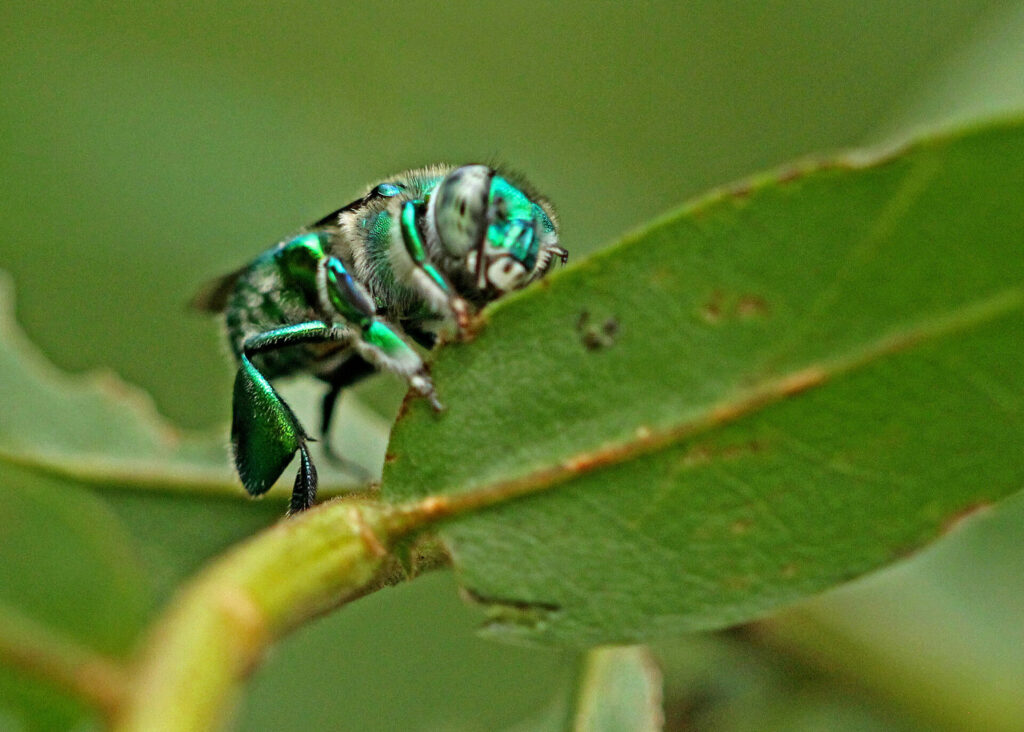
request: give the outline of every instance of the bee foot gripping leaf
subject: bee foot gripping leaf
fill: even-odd
[[[304,458],[297,481],[305,475],[305,483],[312,488],[303,492],[311,494],[315,492],[316,474],[305,448],[306,436],[293,413],[269,383],[246,357],[242,355],[234,386],[233,399],[232,444],[236,468],[247,491],[254,496],[263,494],[271,487],[287,466],[298,449],[302,448]]]

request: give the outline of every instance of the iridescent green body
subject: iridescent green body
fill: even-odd
[[[388,370],[406,379],[413,390],[441,409],[426,365],[412,343],[430,347],[442,331],[463,332],[473,310],[545,275],[556,260],[566,261],[567,252],[559,246],[556,223],[550,205],[521,182],[482,164],[455,168],[439,166],[405,172],[371,188],[365,195],[274,246],[243,268],[211,284],[194,302],[204,310],[224,312],[229,341],[239,365],[234,392],[232,439],[236,466],[245,488],[254,496],[263,493],[275,482],[297,451],[301,457],[290,508],[294,512],[311,506],[316,492],[316,470],[307,448],[309,436],[269,380],[295,373],[310,373],[331,385],[323,404],[321,432],[326,436],[340,390],[377,370]]]

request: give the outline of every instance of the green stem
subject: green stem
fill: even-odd
[[[134,685],[114,724],[116,730],[207,730],[223,724],[242,679],[251,671],[271,643],[305,621],[403,577],[406,573],[393,551],[429,518],[423,511],[391,507],[364,499],[333,501],[281,522],[229,551],[187,586],[153,630],[138,659]],[[413,564],[416,571],[447,563],[448,558],[437,543],[416,547],[420,553]]]
[[[0,608],[0,662],[25,671],[43,680],[51,682],[101,710],[108,718],[112,718],[125,696],[128,685],[125,669],[117,662],[88,649],[71,639],[59,635],[50,629],[7,608]]]
[[[412,542],[424,528],[465,513],[475,511],[550,487],[551,481],[537,480],[494,485],[456,496],[433,496],[405,506],[386,505],[363,497],[337,499],[282,521],[239,545],[204,570],[183,590],[153,629],[136,663],[132,687],[115,720],[115,730],[176,731],[212,729],[223,723],[243,677],[252,670],[270,644],[299,625],[374,590],[405,578],[410,570],[417,572],[449,563],[444,547],[436,540]],[[412,555],[399,558],[400,551],[412,547]]]

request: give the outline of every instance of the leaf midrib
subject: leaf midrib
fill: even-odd
[[[1024,286],[1004,290],[990,297],[959,305],[956,310],[937,313],[900,329],[892,331],[865,345],[841,355],[804,366],[777,377],[763,380],[725,400],[708,405],[702,411],[675,425],[653,429],[639,425],[632,438],[607,444],[594,450],[576,453],[553,464],[516,477],[467,487],[449,495],[436,495],[417,503],[421,508],[427,503],[431,520],[445,519],[545,491],[584,475],[658,452],[692,437],[750,417],[779,402],[824,385],[887,358],[989,323],[1024,307]]]

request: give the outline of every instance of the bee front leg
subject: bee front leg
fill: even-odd
[[[401,232],[406,251],[413,263],[412,284],[436,311],[453,319],[460,334],[468,330],[471,323],[471,313],[467,302],[455,292],[451,285],[441,272],[427,259],[425,246],[419,227],[420,215],[425,205],[423,201],[408,201],[403,206],[400,220]]]
[[[569,255],[568,250],[556,245],[543,248],[540,252],[537,263],[531,276],[529,281],[533,281],[544,277],[553,265],[556,259],[560,260],[563,265],[567,263]]]

